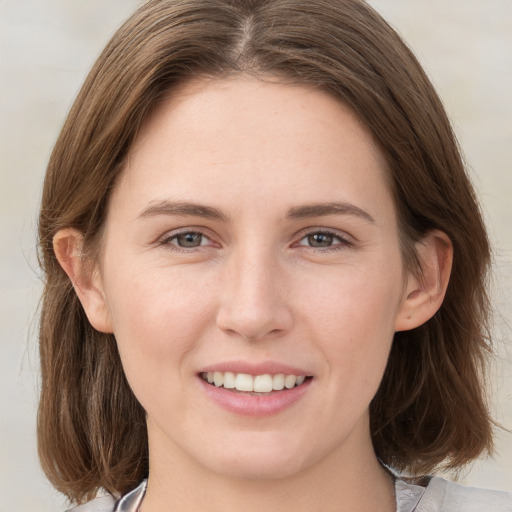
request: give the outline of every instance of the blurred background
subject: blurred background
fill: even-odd
[[[37,210],[44,171],[52,146],[79,87],[98,54],[121,22],[140,4],[140,0],[0,0],[0,499],[0,512],[56,512],[66,508],[66,501],[53,490],[39,470],[36,451],[35,426],[38,386],[37,331],[37,308],[41,288],[35,250]],[[496,274],[493,296],[497,311],[495,337],[498,354],[492,374],[492,405],[497,421],[512,430],[512,63],[512,0],[370,0],[371,4],[399,31],[412,48],[427,71],[445,104],[466,157],[473,181],[481,199],[495,249]],[[458,476],[467,485],[512,490],[512,433],[497,430],[497,457],[479,461]]]

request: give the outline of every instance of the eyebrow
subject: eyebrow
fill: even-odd
[[[164,200],[149,205],[139,214],[138,219],[142,219],[161,215],[170,216],[176,215],[180,216],[193,216],[202,217],[215,220],[227,221],[228,219],[226,215],[219,210],[213,207],[186,202],[175,202]]]
[[[183,216],[194,216],[223,221],[228,221],[229,219],[225,214],[216,208],[195,203],[185,202],[175,202],[165,200],[150,204],[139,214],[138,219],[142,219],[161,215],[166,216],[180,215]],[[375,223],[374,218],[366,211],[353,204],[344,202],[330,202],[326,203],[318,203],[291,208],[285,216],[290,219],[298,220],[315,217],[334,215],[351,215],[359,217],[371,223]]]
[[[291,208],[286,217],[297,220],[313,217],[336,215],[351,215],[359,217],[371,223],[375,223],[375,219],[367,212],[357,206],[350,203],[340,202],[331,202],[327,203],[320,203]]]

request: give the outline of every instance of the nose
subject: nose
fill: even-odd
[[[255,341],[280,336],[289,331],[293,323],[293,316],[287,300],[288,296],[284,272],[274,258],[269,254],[263,255],[261,250],[254,249],[243,255],[233,255],[228,264],[224,276],[217,319],[218,327],[232,336],[238,336],[247,340]]]

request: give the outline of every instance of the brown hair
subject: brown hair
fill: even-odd
[[[371,405],[371,428],[376,455],[387,465],[416,474],[430,472],[441,464],[455,469],[477,457],[484,450],[492,450],[492,427],[485,401],[483,375],[488,347],[488,303],[485,284],[490,256],[485,228],[453,134],[441,102],[413,54],[389,25],[362,0],[153,0],[144,4],[116,33],[95,64],[73,106],[52,153],[45,180],[39,226],[41,264],[46,277],[40,327],[42,386],[38,419],[39,453],[43,468],[55,487],[77,502],[90,498],[100,488],[122,494],[148,474],[148,453],[145,414],[126,382],[113,335],[102,334],[91,327],[67,276],[57,262],[52,246],[53,235],[62,228],[73,227],[83,233],[85,248],[96,247],[101,239],[108,197],[139,128],[159,100],[180,83],[198,76],[224,76],[243,72],[321,88],[351,108],[372,132],[386,158],[399,218],[405,264],[414,269],[414,243],[432,229],[440,229],[450,237],[454,248],[453,272],[444,303],[432,319],[416,330],[396,333],[384,379]]]

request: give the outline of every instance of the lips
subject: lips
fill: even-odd
[[[273,391],[280,391],[284,389],[290,389],[303,384],[307,376],[281,373],[273,374],[268,373],[257,375],[253,375],[246,373],[241,373],[214,371],[201,373],[201,377],[209,383],[217,387],[222,387],[226,389],[235,390],[240,392],[269,393]]]
[[[199,372],[198,377],[206,397],[214,403],[226,410],[237,415],[257,417],[274,415],[282,413],[307,395],[314,380],[313,376],[301,369],[277,363],[268,363],[256,364],[241,362],[229,362],[213,365],[203,369]]]

